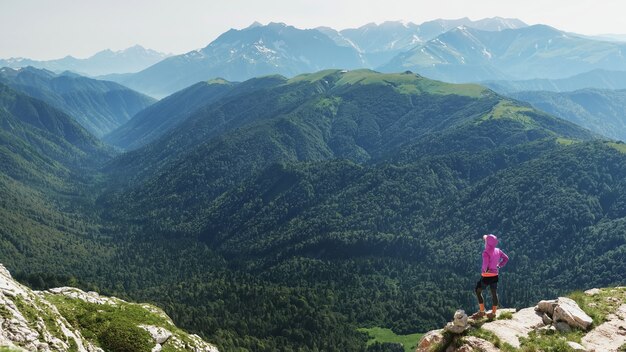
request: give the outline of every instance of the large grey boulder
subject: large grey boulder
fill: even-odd
[[[151,335],[154,340],[156,344],[161,344],[161,345],[167,341],[172,335],[172,333],[168,330],[164,328],[155,326],[147,325],[140,325],[138,326],[145,330]]]
[[[550,317],[552,317],[554,310],[557,305],[557,300],[541,300],[543,301],[539,301],[535,309],[540,312],[545,313]]]
[[[585,294],[589,296],[593,296],[598,294],[602,291],[601,290],[597,288],[592,288],[594,289],[591,289],[584,291]]]
[[[557,300],[557,305],[554,309],[554,312],[551,318],[556,322],[563,321],[572,327],[577,327],[581,329],[586,330],[590,327],[593,322],[592,318],[583,311],[574,300],[564,297],[559,297]]]

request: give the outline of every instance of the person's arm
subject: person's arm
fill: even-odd
[[[483,273],[487,272],[488,268],[489,259],[489,255],[485,252],[483,252],[482,255],[482,269],[481,273]]]
[[[501,250],[501,255],[500,260],[499,267],[504,267],[507,263],[509,259],[509,257],[502,251]]]

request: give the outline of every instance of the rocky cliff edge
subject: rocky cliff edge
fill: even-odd
[[[131,303],[114,297],[104,297],[95,292],[85,292],[76,288],[68,287],[56,288],[44,291],[33,291],[14,280],[8,270],[0,264],[0,351],[36,351],[40,352],[57,351],[89,352],[119,350],[145,351],[149,352],[172,351],[217,352],[216,347],[202,340],[199,336],[187,333],[176,327],[164,311],[152,305]]]
[[[419,341],[416,352],[466,352],[477,351],[486,352],[509,351],[575,351],[598,352],[619,352],[626,351],[626,287],[591,289],[584,292],[576,292],[567,297],[541,301],[534,307],[525,308],[518,311],[514,309],[500,309],[494,319],[481,318],[477,319],[468,318],[464,311],[456,311],[453,320],[442,329],[428,332]]]

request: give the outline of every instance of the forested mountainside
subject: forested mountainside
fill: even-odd
[[[473,285],[479,270],[483,233],[496,232],[511,260],[501,278],[501,304],[520,307],[581,287],[614,285],[623,282],[626,214],[626,146],[601,139],[594,133],[476,85],[455,85],[430,80],[412,73],[383,74],[365,70],[349,71],[329,70],[288,79],[274,76],[243,82],[172,125],[153,142],[107,161],[75,214],[90,214],[95,226],[85,229],[92,253],[102,252],[97,268],[67,265],[61,257],[45,268],[32,264],[50,259],[46,250],[6,262],[18,277],[34,286],[66,278],[76,280],[79,286],[162,306],[178,325],[200,335],[223,350],[290,350],[365,351],[367,338],[357,327],[389,327],[399,334],[422,332],[442,325],[457,308],[474,309]],[[24,245],[26,236],[16,238],[14,246]],[[7,261],[9,251],[3,248],[0,260]]]
[[[626,140],[626,103],[626,90],[585,89],[567,92],[525,91],[507,94],[513,98],[530,103],[536,108],[577,124],[609,138],[624,141]]]
[[[7,67],[0,69],[0,81],[16,90],[35,98],[40,99],[70,115],[85,128],[97,137],[101,137],[129,120],[133,115],[154,103],[154,99],[113,82],[96,80],[68,72],[61,74],[56,74],[50,71],[28,67],[16,70]]]

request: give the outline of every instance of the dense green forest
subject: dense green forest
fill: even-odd
[[[8,168],[2,168],[3,227],[0,261],[35,289],[69,283],[134,300],[152,302],[164,308],[178,326],[196,332],[225,351],[366,351],[367,336],[359,327],[386,327],[398,334],[416,333],[441,326],[459,308],[475,310],[473,283],[477,280],[483,233],[496,233],[511,260],[501,276],[501,303],[508,307],[521,307],[575,289],[624,284],[626,245],[626,145],[597,139],[591,132],[474,85],[453,85],[429,80],[411,73],[381,74],[370,71],[324,71],[287,80],[273,75],[238,84],[220,98],[205,105],[143,147],[117,156],[97,142],[87,154],[90,162],[35,161],[23,168],[51,178],[48,183],[24,182]],[[27,156],[19,143],[8,138],[5,144]],[[393,349],[398,345],[373,345],[370,350]],[[45,165],[57,162],[59,170],[44,170]],[[180,94],[183,101],[193,101],[191,96]]]

